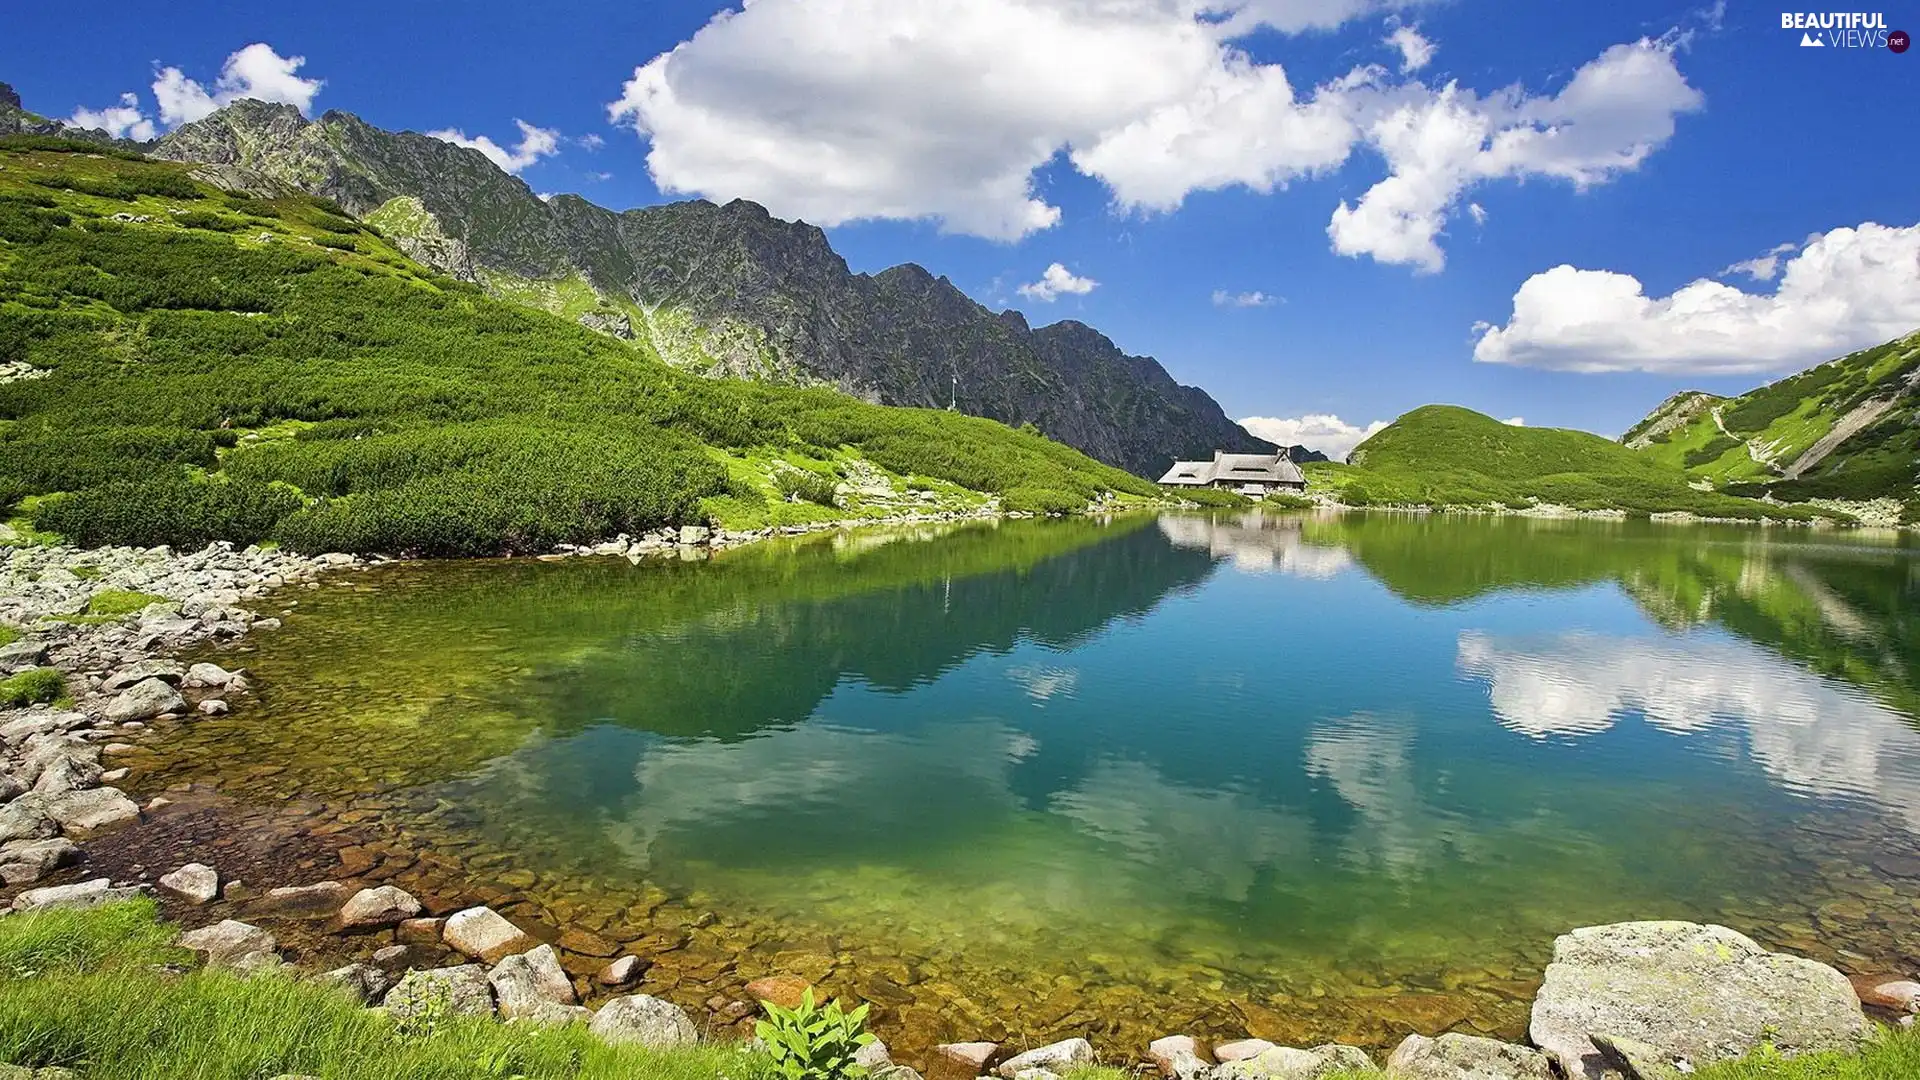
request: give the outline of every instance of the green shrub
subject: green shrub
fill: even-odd
[[[298,493],[285,486],[241,481],[207,481],[176,474],[156,474],[139,481],[119,480],[44,500],[31,515],[35,526],[82,546],[166,544],[182,550],[198,549],[215,540],[228,540],[244,546],[268,538],[280,520],[304,505]]]
[[[1260,502],[1261,506],[1269,509],[1292,510],[1309,509],[1317,505],[1314,500],[1305,496],[1283,492],[1277,492],[1265,496]]]
[[[1047,515],[1062,515],[1082,512],[1086,509],[1089,501],[1087,497],[1076,492],[1056,490],[1032,485],[1022,485],[1004,491],[1001,496],[1002,510]]]
[[[786,1080],[859,1080],[868,1070],[854,1060],[859,1049],[876,1041],[874,1036],[863,1029],[869,1007],[863,1004],[845,1013],[837,1001],[816,1009],[812,987],[808,987],[798,1008],[787,1009],[768,1001],[761,1002],[768,1018],[757,1022],[754,1033],[767,1046],[776,1074]]]
[[[1253,499],[1234,491],[1203,487],[1183,488],[1174,489],[1173,494],[1177,497],[1200,506],[1214,508],[1240,508],[1252,505]]]
[[[57,668],[41,667],[20,672],[0,681],[0,707],[22,707],[38,703],[53,702],[65,694],[64,676]]]
[[[33,179],[33,183],[56,190],[71,190],[94,196],[131,202],[143,194],[189,199],[199,198],[200,191],[185,174],[167,169],[152,169],[102,175],[75,173],[57,173]]]
[[[195,210],[173,216],[173,221],[181,227],[203,229],[222,232],[236,232],[247,227],[246,221],[211,212]]]
[[[146,163],[147,159],[142,154],[103,143],[83,139],[48,135],[22,134],[0,136],[0,150],[19,151],[43,151],[97,155],[123,160]]]
[[[788,501],[806,501],[829,507],[837,507],[836,484],[833,479],[802,469],[787,469],[778,473],[774,480],[775,490]]]
[[[1722,435],[1714,438],[1704,445],[1688,451],[1683,458],[1684,465],[1688,468],[1694,468],[1705,465],[1717,460],[1729,451],[1744,445],[1741,440],[1728,436]]]
[[[313,242],[319,246],[331,249],[347,251],[355,251],[357,247],[355,240],[350,237],[340,236],[329,234],[322,234],[313,238]]]

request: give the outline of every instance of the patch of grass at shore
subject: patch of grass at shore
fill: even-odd
[[[0,625],[0,647],[18,641],[21,635],[19,630],[11,626]]]
[[[164,596],[128,590],[104,590],[93,595],[87,606],[87,614],[95,616],[118,617],[139,612],[151,604],[166,601]]]
[[[1861,1054],[1832,1053],[1808,1055],[1790,1059],[1781,1056],[1770,1048],[1765,1048],[1740,1061],[1704,1067],[1694,1074],[1695,1080],[1909,1080],[1920,1075],[1920,1037],[1910,1032],[1886,1032],[1871,1041]]]
[[[401,1037],[392,1022],[331,988],[271,975],[244,979],[217,971],[168,974],[155,965],[182,963],[186,955],[166,944],[173,930],[157,922],[152,902],[140,900],[81,912],[53,912],[0,919],[0,1061],[34,1067],[67,1066],[89,1076],[131,1080],[248,1080],[285,1073],[310,1074],[330,1080],[470,1080],[519,1076],[532,1080],[718,1080],[760,1080],[770,1074],[765,1059],[736,1048],[707,1045],[672,1051],[607,1046],[580,1028],[540,1029],[473,1018],[445,1020],[425,1035]]]
[[[64,675],[58,669],[47,667],[27,669],[0,681],[0,707],[22,707],[39,703],[49,703],[59,700],[65,693]]]

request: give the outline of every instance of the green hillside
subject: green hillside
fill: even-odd
[[[1307,467],[1314,488],[1333,491],[1348,505],[1421,505],[1437,507],[1526,507],[1543,503],[1585,510],[1619,509],[1635,514],[1684,511],[1710,517],[1791,519],[1810,517],[1804,510],[1769,506],[1752,500],[1692,489],[1680,469],[1602,437],[1578,431],[1513,426],[1461,407],[1434,405],[1411,411],[1365,441],[1350,456],[1349,465],[1320,464]]]
[[[537,551],[667,524],[713,522],[737,527],[882,514],[906,505],[977,506],[996,494],[1008,510],[1072,510],[1110,493],[1153,494],[1153,485],[1039,436],[947,411],[876,407],[838,393],[701,378],[672,370],[651,354],[556,317],[495,300],[413,263],[373,229],[306,195],[267,199],[225,194],[189,177],[190,168],[38,137],[0,138],[0,506],[24,526],[89,544],[277,540],[298,548],[450,555]]]
[[[1673,413],[1674,398],[1627,434],[1626,444],[1652,458],[1733,494],[1768,495],[1783,501],[1829,498],[1852,500],[1890,498],[1914,504],[1920,459],[1920,418],[1913,387],[1920,374],[1920,333],[1829,362],[1731,399],[1692,395],[1700,402],[1682,417]]]

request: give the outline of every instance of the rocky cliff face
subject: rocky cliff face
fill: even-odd
[[[615,213],[571,194],[544,200],[477,152],[412,132],[389,133],[339,111],[309,122],[290,106],[243,101],[165,136],[152,152],[157,158],[208,163],[207,178],[231,187],[292,188],[329,197],[357,216],[370,217],[416,258],[464,279],[585,280],[597,293],[633,306],[635,335],[647,337],[667,361],[712,374],[829,385],[889,405],[948,407],[1015,425],[1030,423],[1059,441],[1140,475],[1157,477],[1175,457],[1209,457],[1214,450],[1271,452],[1272,447],[1235,424],[1203,390],[1179,385],[1150,357],[1128,356],[1096,330],[1071,320],[1034,330],[1018,312],[989,312],[944,278],[909,263],[875,275],[853,274],[817,227],[775,219],[756,203],[692,201]]]

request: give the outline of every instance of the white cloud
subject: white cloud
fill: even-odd
[[[162,120],[170,127],[198,120],[235,100],[247,98],[294,105],[305,114],[325,81],[301,78],[294,74],[307,62],[303,56],[283,57],[265,43],[252,43],[228,56],[212,92],[174,66],[161,69],[152,85]]]
[[[1061,161],[1104,184],[1124,211],[1171,211],[1193,193],[1236,186],[1266,193],[1343,166],[1356,146],[1375,146],[1387,160],[1389,178],[1334,216],[1329,238],[1340,252],[1436,270],[1442,261],[1436,239],[1466,188],[1491,178],[1542,175],[1593,185],[1631,168],[1672,134],[1672,117],[1700,102],[1674,66],[1670,41],[1619,45],[1587,64],[1557,96],[1531,97],[1514,87],[1485,97],[1453,85],[1437,89],[1371,64],[1315,86],[1297,86],[1281,63],[1256,61],[1235,43],[1261,26],[1301,34],[1411,5],[1370,0],[974,0],[758,0],[717,16],[688,40],[637,68],[608,114],[650,141],[648,167],[662,191],[759,200],[776,214],[830,226],[857,219],[929,219],[950,231],[1009,241],[1051,227],[1061,215],[1035,181],[1038,169]],[[1393,36],[1409,71],[1433,46],[1409,26]]]
[[[1284,299],[1258,290],[1235,292],[1217,288],[1211,295],[1212,304],[1219,307],[1246,308],[1271,306],[1282,301]]]
[[[137,95],[130,92],[122,94],[119,105],[94,110],[83,107],[77,108],[67,122],[71,126],[86,129],[101,129],[116,138],[127,138],[142,142],[154,139],[157,133],[154,122],[143,113]]]
[[[1476,202],[1470,202],[1467,207],[1468,212],[1475,224],[1483,227],[1489,215],[1482,205]]]
[[[1774,280],[1778,273],[1782,255],[1793,253],[1799,249],[1799,245],[1787,241],[1776,246],[1763,255],[1733,263],[1722,271],[1719,276],[1745,275],[1757,281],[1766,282]]]
[[[1280,445],[1298,445],[1324,453],[1334,460],[1344,460],[1354,447],[1386,426],[1389,422],[1377,420],[1362,427],[1351,424],[1332,414],[1308,414],[1297,418],[1249,417],[1238,422],[1254,435]]]
[[[1438,47],[1411,25],[1401,25],[1393,30],[1386,39],[1386,43],[1401,52],[1401,73],[1410,73],[1428,66]]]
[[[1514,295],[1512,314],[1505,326],[1480,325],[1476,360],[1580,372],[1644,371],[1671,374],[1737,374],[1803,366],[1897,337],[1920,326],[1920,226],[1890,227],[1869,222],[1816,236],[1778,269],[1778,286],[1771,292],[1749,292],[1709,279],[1695,280],[1663,298],[1649,297],[1634,276],[1562,265],[1530,277]]]
[[[1083,295],[1090,293],[1099,283],[1091,279],[1074,275],[1060,263],[1054,262],[1047,267],[1039,281],[1018,286],[1017,293],[1039,302],[1051,302],[1062,294]]]
[[[1523,416],[1515,416],[1506,419],[1502,422],[1510,426],[1523,427],[1527,425]]]
[[[604,147],[605,141],[603,137],[595,133],[590,133],[577,137],[578,144],[591,151],[596,151]]]
[[[557,130],[541,128],[518,119],[514,120],[521,133],[521,141],[511,150],[502,147],[486,136],[469,137],[457,129],[445,129],[427,132],[429,136],[480,152],[501,169],[509,173],[517,174],[544,157],[558,153],[561,137]]]

